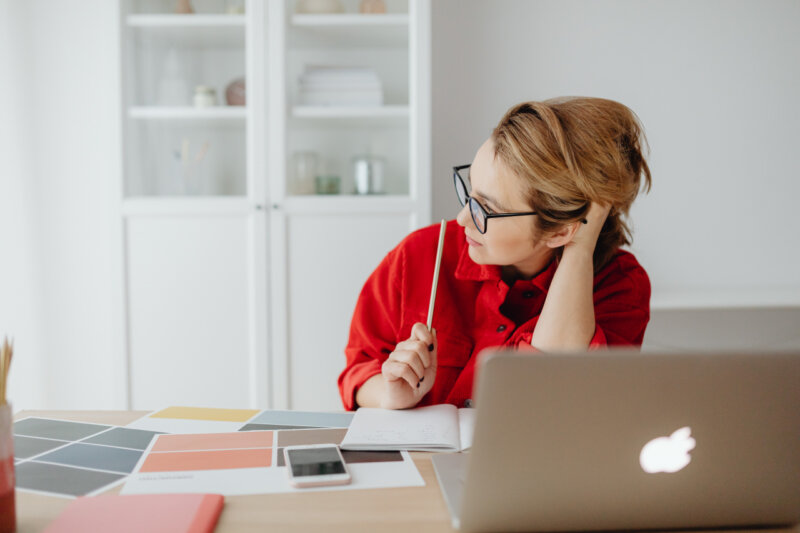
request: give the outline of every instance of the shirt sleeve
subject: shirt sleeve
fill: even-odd
[[[650,315],[649,307],[651,292],[649,279],[643,268],[638,267],[610,275],[606,282],[597,287],[594,293],[594,305],[596,326],[595,333],[588,348],[607,346],[641,346]]]
[[[345,349],[346,365],[338,379],[338,386],[343,405],[346,410],[354,410],[357,406],[355,400],[356,393],[360,386],[371,377],[381,373],[382,365],[394,349],[398,341],[398,330],[400,326],[402,314],[402,292],[404,257],[402,249],[398,247],[387,255],[367,280],[359,296],[351,323],[348,343]]]
[[[596,324],[594,333],[588,347],[589,350],[600,348],[608,345],[608,341],[602,328]],[[519,350],[531,352],[538,352],[541,351],[532,346],[532,340],[533,332],[531,331],[520,336],[515,347]]]

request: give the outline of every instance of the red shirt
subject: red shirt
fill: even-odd
[[[530,280],[518,280],[510,288],[501,278],[501,267],[494,265],[478,265],[470,259],[463,229],[454,221],[448,221],[432,326],[436,330],[438,342],[438,366],[434,386],[420,401],[419,406],[448,403],[461,407],[472,395],[474,375],[479,352],[488,347],[506,346],[531,349],[531,339],[556,268],[555,260],[547,268]],[[346,365],[337,382],[345,409],[355,410],[355,392],[368,378],[381,373],[381,366],[398,343],[408,338],[414,322],[426,323],[439,231],[439,223],[413,232],[386,256],[364,284],[355,309],[346,350]],[[595,275],[593,293],[596,330],[589,346],[618,345],[640,345],[649,319],[650,284],[648,276],[631,253],[621,250]]]

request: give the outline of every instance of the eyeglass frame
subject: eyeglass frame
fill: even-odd
[[[456,190],[458,200],[462,207],[469,205],[471,217],[476,228],[481,234],[485,234],[488,229],[488,220],[491,218],[501,218],[532,215],[537,215],[537,212],[496,213],[488,213],[483,205],[476,199],[469,194],[465,182],[458,171],[471,167],[471,164],[467,164],[453,167],[453,172],[454,186]],[[478,207],[480,212],[483,217],[484,223],[482,232],[475,216],[475,211],[472,206],[472,201]],[[464,189],[466,198],[462,204],[458,188],[459,181]]]

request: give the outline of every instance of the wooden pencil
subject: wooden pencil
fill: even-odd
[[[446,226],[446,222],[443,218],[440,225],[440,231],[433,279],[430,300],[427,321],[427,327],[431,331],[435,300],[436,296],[440,267],[442,256]]]

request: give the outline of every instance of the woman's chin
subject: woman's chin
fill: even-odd
[[[469,256],[472,261],[478,264],[487,264],[487,260],[482,252],[482,247],[468,246],[468,252]]]

